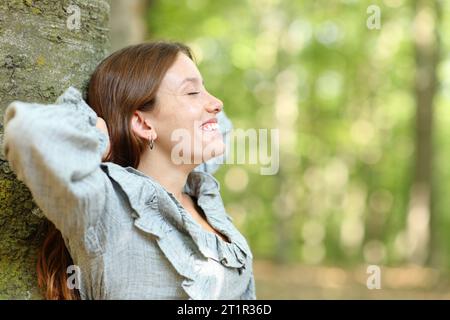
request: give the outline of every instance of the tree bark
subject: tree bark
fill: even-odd
[[[15,100],[32,101],[51,104],[68,86],[74,86],[84,92],[91,73],[99,62],[104,58],[109,49],[109,35],[108,24],[110,8],[108,0],[1,0],[0,5],[0,115],[2,120],[0,124],[0,144],[3,145],[3,114],[8,104]],[[6,161],[4,154],[0,151],[0,299],[38,299],[42,297],[37,287],[36,268],[37,250],[43,238],[42,229],[44,221],[26,186],[15,178]]]

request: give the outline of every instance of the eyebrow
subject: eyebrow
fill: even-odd
[[[184,83],[189,82],[199,83],[200,81],[200,79],[196,77],[189,77],[185,78],[180,84],[179,87],[181,87]],[[201,82],[204,86],[204,83],[203,79],[201,79]]]

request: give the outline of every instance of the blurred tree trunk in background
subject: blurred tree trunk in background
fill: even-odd
[[[125,1],[121,0],[111,0],[111,17],[110,21],[111,37],[111,52],[115,51],[126,46],[143,42],[147,36],[147,28],[145,19],[151,0],[129,0]]]
[[[409,249],[409,262],[420,264],[426,263],[430,252],[432,208],[432,182],[433,138],[432,132],[433,126],[433,107],[437,84],[436,70],[439,60],[439,47],[438,30],[440,8],[437,1],[415,0],[414,31],[413,35],[416,63],[415,95],[416,101],[416,135],[414,179],[410,193],[410,201],[407,222],[407,230]]]
[[[55,0],[39,1],[27,0],[23,1],[1,0],[0,5],[0,113],[3,125],[3,114],[8,104],[14,100],[21,100],[51,103],[70,85],[84,90],[91,73],[108,51],[108,23],[110,7],[108,0]],[[41,297],[37,288],[36,273],[36,254],[43,236],[42,231],[44,220],[25,185],[16,179],[5,160],[4,154],[0,154],[0,299],[31,299]],[[0,124],[0,144],[3,145],[3,128]]]

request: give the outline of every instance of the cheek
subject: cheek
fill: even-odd
[[[200,143],[201,143],[201,129],[195,129],[194,120],[190,119],[185,116],[178,115],[174,115],[170,121],[166,123],[163,130],[161,130],[164,134],[164,139],[169,146],[173,147],[182,145],[186,150],[190,150]]]
[[[179,134],[183,134],[183,136],[188,136],[188,140],[193,141],[201,137],[202,131],[200,127],[202,119],[202,115],[198,107],[182,105],[180,108],[183,111],[175,112],[173,116],[173,121],[171,126],[173,130],[177,130]]]
[[[202,119],[202,109],[198,102],[183,101],[183,99],[178,98],[170,101],[166,101],[167,104],[164,107],[165,111],[158,120],[159,120],[159,125],[157,130],[162,143],[172,147],[181,144],[189,148],[193,148],[200,144],[201,146],[205,140],[207,143],[211,138],[206,131],[204,133],[200,127]]]

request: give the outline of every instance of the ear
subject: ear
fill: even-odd
[[[156,131],[154,127],[151,123],[151,120],[148,114],[138,110],[136,110],[133,115],[131,121],[131,128],[133,131],[137,136],[147,140],[152,137],[154,141],[155,139],[156,141],[157,135]]]

